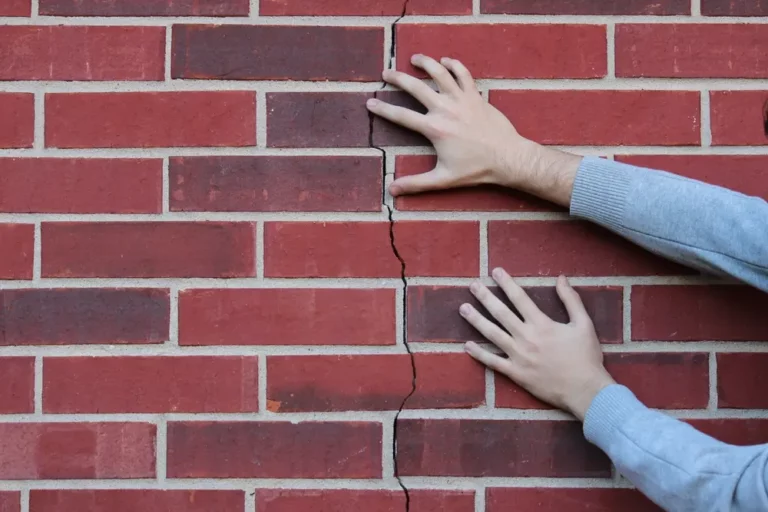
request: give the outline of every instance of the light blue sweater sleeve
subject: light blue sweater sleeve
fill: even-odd
[[[640,168],[596,158],[584,158],[576,177],[571,204],[571,214],[595,222],[658,254],[705,271],[731,276],[768,292],[768,203],[760,199],[663,172]],[[647,408],[624,386],[612,385],[601,391],[593,401],[585,417],[584,430],[587,439],[606,452],[621,473],[654,502],[669,511],[768,511],[768,445],[740,447],[722,443],[667,415]]]

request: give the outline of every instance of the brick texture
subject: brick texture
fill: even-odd
[[[617,480],[609,458],[585,440],[580,426],[466,355],[461,343],[486,340],[457,313],[465,301],[486,313],[467,288],[499,266],[516,276],[540,309],[557,322],[570,321],[554,287],[558,274],[570,276],[594,324],[610,372],[652,408],[665,410],[725,443],[768,444],[765,389],[768,295],[663,259],[591,223],[569,218],[567,209],[510,189],[489,185],[394,198],[387,192],[392,180],[430,171],[437,162],[429,139],[369,113],[365,102],[373,97],[426,115],[424,104],[381,79],[384,68],[426,76],[409,63],[413,53],[460,59],[474,75],[483,98],[510,118],[521,135],[564,150],[667,171],[768,201],[768,0],[281,0],[0,0],[0,484],[0,512],[355,512],[450,512],[659,510]]]

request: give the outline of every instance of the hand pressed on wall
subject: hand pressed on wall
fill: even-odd
[[[566,324],[553,321],[542,312],[519,285],[503,269],[495,269],[492,276],[523,318],[519,317],[481,283],[476,282],[469,289],[502,327],[490,321],[469,304],[461,305],[460,314],[484,336],[504,352],[506,359],[470,341],[464,346],[470,355],[490,368],[503,374],[540,399],[569,412],[582,421],[594,397],[605,387],[615,382],[603,367],[603,354],[592,323],[578,294],[562,275],[558,280],[556,289],[567,310],[570,322]]]

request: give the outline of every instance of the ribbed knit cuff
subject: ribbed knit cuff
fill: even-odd
[[[630,166],[609,160],[593,157],[584,157],[577,172],[572,193],[570,211],[571,215],[589,220],[606,227],[616,229],[624,226],[624,209],[627,202],[632,178]]]
[[[615,384],[606,387],[594,398],[586,414],[583,428],[586,439],[599,447],[606,452],[609,445],[618,428],[622,425],[633,415],[647,409],[626,386]]]

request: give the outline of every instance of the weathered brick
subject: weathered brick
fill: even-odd
[[[610,461],[600,450],[585,440],[579,423],[570,421],[520,420],[454,420],[408,419],[398,421],[397,464],[401,476],[523,477],[609,477],[611,473]]]
[[[768,399],[761,390],[765,377],[764,367],[768,361],[768,354],[762,353],[718,353],[717,361],[718,407],[723,408],[746,409],[763,409],[768,408]]]
[[[167,473],[170,478],[343,478],[355,479],[382,478],[382,427],[380,423],[362,422],[170,422],[168,426],[168,444]]]
[[[702,353],[664,353],[605,353],[605,366],[617,382],[630,388],[643,403],[649,407],[664,409],[705,409],[709,398],[709,355]],[[541,409],[550,407],[537,399],[505,377],[496,374],[496,406],[523,409]],[[653,380],[647,377],[652,374]]]
[[[544,144],[575,145],[648,145],[671,146],[700,145],[700,93],[691,91],[581,90],[560,91],[556,90],[537,91],[531,90],[492,90],[490,94],[490,102],[508,116],[522,135]]]
[[[728,444],[744,446],[763,444],[768,443],[768,419],[695,419],[685,421],[702,432]]]
[[[663,15],[690,14],[690,2],[685,0],[547,0],[481,0],[481,12],[485,14],[573,15]]]
[[[106,479],[155,478],[155,444],[156,430],[154,425],[143,423],[0,423],[0,478],[5,480],[28,479]]]
[[[160,213],[162,209],[162,159],[48,158],[0,158],[0,211],[15,213]]]
[[[34,357],[0,357],[0,413],[5,414],[30,413],[34,412],[34,399],[35,361]],[[3,508],[0,504],[0,512],[3,512]]]
[[[371,142],[373,146],[432,146],[429,140],[420,134],[397,125],[379,116],[374,116],[372,126]],[[402,91],[379,91],[375,93],[375,97],[385,102],[412,110],[421,113],[426,113],[427,109],[412,96]]]
[[[43,411],[47,413],[213,413],[254,412],[258,410],[257,386],[257,357],[198,356],[176,357],[145,357],[54,357],[44,359],[43,390]]]
[[[764,0],[701,0],[701,13],[706,16],[768,16],[768,1]]]
[[[265,224],[265,275],[269,277],[400,277],[402,265],[392,249],[389,222],[340,222],[328,223],[294,222],[271,222]],[[394,224],[393,234],[399,255],[404,260],[406,276],[451,276],[468,277],[477,276],[479,271],[479,224],[474,222],[401,221]],[[461,240],[462,244],[456,244],[455,239]]]
[[[244,512],[244,492],[240,490],[189,490],[122,489],[85,490],[34,490],[30,492],[29,508],[30,512],[129,512],[154,510],[168,512],[210,512],[214,510],[220,512]]]
[[[0,279],[25,280],[33,279],[34,225],[30,224],[0,224]]]
[[[699,341],[708,340],[731,341],[768,341],[768,326],[765,321],[765,312],[768,307],[768,296],[756,290],[745,286],[636,286],[632,288],[631,298],[632,308],[632,339],[636,341]]]
[[[513,276],[555,276],[562,274],[573,276],[637,275],[689,274],[693,271],[646,252],[617,235],[610,234],[607,230],[585,222],[568,220],[564,221],[491,221],[488,226],[489,264],[490,268],[503,267]]]
[[[555,205],[509,188],[499,186],[485,185],[481,186],[458,189],[452,189],[397,197],[395,201],[396,209],[404,211],[544,211],[558,209]],[[397,155],[395,161],[395,177],[398,178],[427,172],[434,168],[436,157],[429,155]]]
[[[400,512],[406,508],[406,495],[401,491],[380,490],[314,489],[256,489],[257,509],[261,512],[304,512],[310,510],[314,512],[357,512],[363,510],[367,512]],[[414,512],[474,512],[474,491],[461,491],[421,489],[409,489],[409,511]]]
[[[37,289],[0,291],[0,334],[0,346],[25,345],[107,344],[160,343],[168,339],[169,323],[169,294],[168,290],[135,288],[125,289]]]
[[[600,78],[607,74],[607,50],[606,27],[601,25],[527,24],[400,24],[396,26],[398,68],[424,76],[423,71],[410,65],[410,56],[419,53],[438,59],[444,56],[459,59],[471,70],[475,78]]]
[[[0,491],[0,512],[21,512],[20,495],[20,491]]]
[[[5,80],[164,80],[165,27],[139,27],[69,26],[58,25],[54,26],[0,26],[0,45],[4,50],[0,55],[0,79]]]
[[[768,145],[768,90],[763,91],[710,91],[712,145],[742,145],[751,146]]]
[[[463,342],[469,340],[481,341],[485,339],[467,322],[459,316],[458,309],[464,302],[473,304],[480,311],[484,310],[466,287],[436,286],[408,286],[407,301],[407,338],[409,342]],[[623,308],[621,287],[577,287],[586,309],[594,323],[598,337],[602,343],[621,343],[623,335]],[[555,321],[568,322],[568,315],[554,287],[530,287],[525,290],[542,311]],[[511,308],[510,303],[498,288],[491,288],[492,292],[499,297]]]
[[[254,225],[250,223],[202,222],[106,222],[102,223],[42,223],[42,274],[46,277],[243,277],[255,276],[255,238]]]
[[[382,207],[382,157],[333,156],[226,156],[222,157],[179,157],[170,159],[170,206],[173,211],[379,211]]]
[[[270,93],[266,94],[267,108],[267,146],[272,147],[369,147],[370,116],[364,104],[373,93],[329,92],[297,92],[295,93]]]
[[[616,160],[633,165],[655,169],[659,169],[740,192],[744,194],[756,196],[768,200],[768,176],[765,171],[768,167],[768,156],[764,155],[634,155],[632,156],[617,156]]]
[[[0,6],[0,16],[17,17],[31,17],[31,0],[4,0]],[[0,509],[3,512],[7,511]]]
[[[0,125],[0,149],[7,148],[28,148],[32,147],[34,135],[34,95],[29,93],[0,93],[0,117],[3,121]]]
[[[661,510],[639,492],[632,489],[598,488],[490,488],[486,489],[486,512],[500,512],[509,510],[510,504],[514,504],[515,512],[559,512],[563,511],[574,512],[613,512],[619,510],[626,512],[656,512]]]
[[[768,53],[764,51],[768,44],[768,25],[752,24],[621,24],[616,27],[616,75],[620,77],[655,77],[700,78],[720,77],[729,78],[768,78]]]
[[[198,25],[174,25],[171,70],[173,78],[204,79],[374,81],[380,80],[384,54],[384,30],[380,27],[340,26]]]
[[[357,2],[350,2],[346,0],[326,0],[319,2],[312,0],[260,0],[260,15],[265,16],[381,16],[420,15],[467,15],[472,13],[472,0],[409,0],[405,2],[401,0],[361,0]]]
[[[391,345],[395,343],[395,291],[391,289],[375,289],[359,290],[347,289],[250,289],[184,290],[179,293],[179,344],[184,345]]]
[[[206,0],[202,2],[194,0],[114,0],[107,2],[100,0],[40,0],[40,14],[44,15],[65,16],[247,16],[249,12],[249,0]]]
[[[72,148],[223,146],[251,146],[256,144],[256,100],[254,92],[244,91],[177,91],[171,92],[73,93],[45,94],[45,139],[47,147]]]
[[[267,391],[268,408],[274,412],[389,410],[398,410],[411,392],[413,384],[411,360],[408,354],[388,354],[384,355],[348,355],[274,356],[267,359],[268,386]],[[483,367],[464,354],[436,354],[418,353],[413,356],[416,372],[416,391],[408,399],[404,407],[412,409],[467,408],[482,405],[485,400],[485,373]]]

